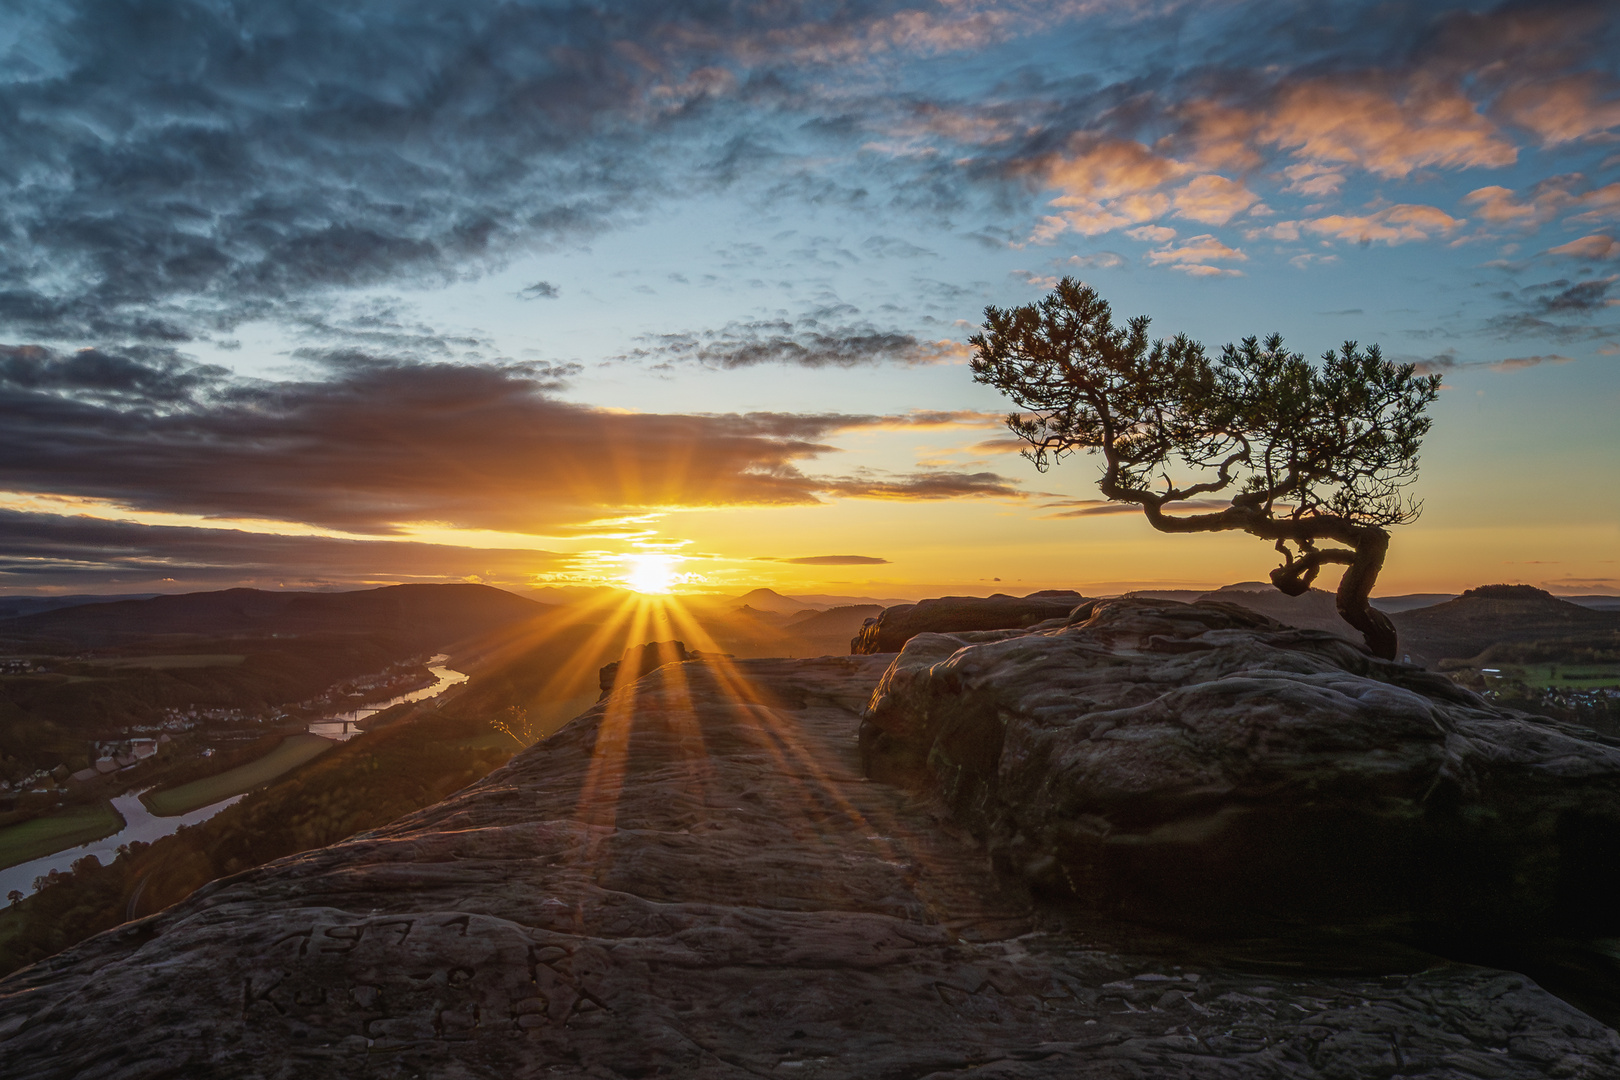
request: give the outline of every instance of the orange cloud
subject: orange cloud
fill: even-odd
[[[1144,242],[1164,244],[1174,238],[1177,234],[1175,229],[1163,226],[1142,226],[1141,227],[1128,230],[1127,235]]]
[[[1260,200],[1243,183],[1215,174],[1205,174],[1195,178],[1174,193],[1173,200],[1177,216],[1212,225],[1224,225],[1235,216],[1247,210]]]
[[[1620,126],[1620,102],[1612,82],[1592,72],[1555,78],[1541,78],[1520,83],[1503,92],[1496,102],[1497,110],[1508,120],[1537,134],[1545,147],[1587,138]]]
[[[1160,148],[1182,145],[1184,155],[1208,168],[1247,172],[1264,165],[1264,159],[1250,144],[1256,128],[1256,115],[1252,111],[1206,99],[1196,99],[1177,106],[1172,112],[1182,125],[1181,135],[1160,140]]]
[[[1352,165],[1389,178],[1404,178],[1421,167],[1501,167],[1517,161],[1517,150],[1456,86],[1429,80],[1415,80],[1402,93],[1376,84],[1376,79],[1360,84],[1346,80],[1316,79],[1282,88],[1268,114],[1256,125],[1258,141],[1282,147],[1311,162]]]
[[[1493,224],[1532,228],[1567,213],[1566,224],[1587,225],[1599,224],[1620,217],[1620,181],[1593,190],[1581,191],[1587,179],[1579,173],[1550,178],[1532,187],[1522,195],[1510,189],[1496,185],[1479,188],[1464,196],[1464,202],[1476,206],[1479,217]]]
[[[1397,204],[1368,215],[1353,216],[1331,215],[1302,223],[1311,232],[1361,243],[1381,242],[1390,245],[1450,234],[1466,220],[1454,218],[1435,207],[1417,204]]]
[[[1607,234],[1593,234],[1549,249],[1548,254],[1563,255],[1577,258],[1597,260],[1620,256],[1620,243]]]
[[[1476,189],[1465,195],[1463,201],[1476,207],[1476,212],[1481,219],[1496,225],[1535,227],[1556,214],[1557,205],[1551,199],[1537,199],[1521,200],[1512,189],[1496,185]]]
[[[1568,224],[1593,224],[1620,219],[1620,181],[1583,194],[1573,200],[1573,207],[1580,211],[1565,220]]]
[[[1289,182],[1284,191],[1309,197],[1324,198],[1336,195],[1346,181],[1343,173],[1316,162],[1301,162],[1283,169],[1283,174]]]
[[[1242,272],[1235,269],[1218,267],[1208,264],[1220,261],[1247,261],[1248,256],[1240,250],[1232,248],[1208,233],[1190,238],[1180,247],[1169,247],[1148,253],[1148,261],[1154,265],[1164,265],[1197,276],[1238,275]]]
[[[1189,171],[1187,165],[1156,153],[1137,141],[1116,139],[1097,140],[1087,135],[1070,140],[1075,148],[1065,154],[1048,155],[1031,165],[1047,184],[1064,192],[1050,204],[1062,212],[1044,219],[1032,239],[1044,241],[1069,230],[1090,236],[1150,221],[1169,211],[1170,199],[1155,189]]]
[[[1186,165],[1158,154],[1137,141],[1117,139],[1095,141],[1082,137],[1072,141],[1080,144],[1068,156],[1053,155],[1044,162],[1046,178],[1050,183],[1069,192],[1104,197],[1113,197],[1155,187],[1187,171]]]

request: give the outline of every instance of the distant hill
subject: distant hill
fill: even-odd
[[[49,596],[0,596],[0,620],[20,617],[63,608],[93,604],[145,599],[160,595],[156,593],[95,595],[84,594]]]
[[[780,594],[771,589],[762,587],[754,589],[731,602],[734,606],[751,608],[757,611],[771,612],[779,614],[793,614],[815,608],[819,606]]]
[[[875,617],[884,610],[883,606],[875,604],[841,606],[819,612],[808,613],[787,623],[783,630],[805,640],[807,644],[822,646],[824,651],[830,653],[848,652],[849,642],[861,628],[867,618]]]
[[[1488,585],[1466,591],[1454,600],[1412,611],[1395,613],[1391,616],[1400,635],[1402,651],[1432,663],[1444,658],[1471,658],[1495,644],[1612,633],[1620,629],[1620,612],[1592,610],[1528,585]]]
[[[1413,610],[1429,607],[1454,599],[1457,594],[1451,593],[1417,593],[1383,597],[1373,596],[1370,601],[1371,606],[1388,614]]]
[[[1338,613],[1334,594],[1313,588],[1297,597],[1288,596],[1267,582],[1244,582],[1226,586],[1212,592],[1202,594],[1197,599],[1232,603],[1291,626],[1328,632],[1358,643],[1363,640],[1361,634],[1344,621]]]
[[[474,584],[412,584],[349,592],[271,592],[245,588],[78,605],[0,621],[0,640],[49,640],[80,648],[95,648],[157,635],[250,636],[295,635],[326,632],[390,632],[426,647],[529,619],[547,610],[546,606],[495,588]]]
[[[853,596],[818,594],[796,594],[793,598],[822,609],[855,606],[871,606],[886,607],[916,602],[916,598],[885,598],[866,596]]]

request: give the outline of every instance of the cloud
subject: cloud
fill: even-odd
[[[1483,369],[1500,372],[1521,370],[1546,364],[1561,364],[1573,362],[1573,357],[1554,353],[1506,358],[1494,361],[1463,361],[1458,358],[1455,350],[1447,350],[1434,356],[1407,361],[1414,363],[1414,369],[1417,374],[1423,375],[1475,369]]]
[[[1256,124],[1255,140],[1285,148],[1309,163],[1359,168],[1385,178],[1404,178],[1422,167],[1461,168],[1506,166],[1517,160],[1517,150],[1455,85],[1418,76],[1399,83],[1372,72],[1354,76],[1300,80],[1282,85]]]
[[[861,249],[872,257],[883,258],[908,258],[938,257],[936,252],[918,246],[903,239],[874,234],[861,243]]]
[[[1536,286],[1535,288],[1549,287],[1559,289],[1557,292],[1536,297],[1533,303],[1539,312],[1547,314],[1591,312],[1613,304],[1606,296],[1617,279],[1612,276],[1607,278],[1590,280],[1571,284],[1564,280],[1555,281],[1546,286]]]
[[[1008,276],[1025,284],[1043,290],[1049,290],[1055,287],[1059,279],[1053,275],[1038,274],[1027,270],[1018,269],[1009,271]]]
[[[1519,370],[1546,364],[1561,364],[1573,362],[1574,358],[1559,354],[1547,354],[1508,358],[1485,365],[1492,370],[1501,371]]]
[[[488,582],[524,582],[539,572],[559,567],[568,557],[553,552],[533,549],[477,549],[409,541],[357,540],[305,535],[284,535],[219,528],[160,526],[100,518],[0,510],[0,590],[69,586],[152,586],[171,592],[178,584],[199,587],[404,583],[414,581],[477,580]]]
[[[835,449],[824,440],[838,431],[988,425],[982,413],[921,412],[896,416],[764,413],[707,415],[645,414],[594,409],[554,399],[555,370],[543,364],[469,365],[403,362],[351,354],[330,357],[329,378],[273,383],[239,380],[175,357],[93,357],[32,348],[8,350],[0,364],[0,490],[99,498],[135,509],[302,522],[344,530],[385,534],[407,521],[536,532],[601,516],[602,508],[806,504],[825,496],[934,498],[1017,494],[1010,482],[990,473],[867,478],[819,477],[803,471],[803,463]]]
[[[1154,225],[1156,226],[1144,226],[1128,230],[1127,235],[1144,242],[1149,243],[1163,244],[1176,237],[1177,232],[1174,228]]]
[[[1172,198],[1176,216],[1212,225],[1223,225],[1258,202],[1259,198],[1239,182],[1214,174],[1208,174],[1198,177],[1175,191]]]
[[[786,110],[806,124],[830,119],[844,90],[809,82],[832,57],[964,48],[1073,13],[1046,5],[911,7],[896,0],[874,0],[834,10],[808,3],[715,5],[628,0],[605,9],[582,0],[485,6],[360,0],[340,5],[300,0],[245,7],[160,0],[134,8],[101,0],[64,0],[32,10],[8,10],[0,45],[0,115],[8,117],[0,194],[0,323],[14,340],[182,342],[209,337],[346,289],[432,287],[476,276],[520,256],[616,227],[658,200],[722,186],[782,153],[765,121]],[[540,282],[523,295],[553,296]]]
[[[1119,268],[1127,265],[1127,260],[1119,253],[1105,250],[1084,255],[1077,255],[1069,256],[1065,263],[1069,265],[1088,268],[1103,269]],[[1174,232],[1170,230],[1172,237]]]
[[[1241,273],[1234,269],[1217,267],[1208,264],[1219,261],[1247,261],[1247,256],[1241,250],[1232,248],[1208,233],[1190,238],[1179,247],[1169,247],[1150,252],[1147,257],[1152,265],[1165,265],[1197,276],[1236,275]]]
[[[942,470],[898,475],[865,475],[820,481],[818,487],[829,494],[878,499],[931,500],[969,497],[1025,498],[1026,494],[1011,481],[994,473],[987,472],[967,473]]]
[[[361,2],[338,8],[305,0],[239,10],[207,5],[142,7],[69,0],[24,44],[31,55],[50,58],[29,77],[0,83],[0,112],[20,119],[8,131],[6,192],[0,211],[0,320],[30,338],[184,340],[269,315],[288,301],[370,284],[443,283],[527,247],[588,233],[612,223],[657,174],[656,132],[642,128],[633,139],[605,134],[604,117],[647,118],[651,91],[671,64],[646,65],[619,50],[625,39],[654,40],[669,18],[651,4],[626,5],[613,26],[578,5],[475,7]]]
[[[1584,175],[1575,173],[1547,178],[1532,186],[1522,194],[1498,185],[1483,187],[1470,192],[1464,198],[1464,202],[1474,205],[1479,216],[1493,225],[1531,229],[1567,213],[1565,224],[1590,225],[1620,219],[1620,182],[1593,189]]]
[[[1556,78],[1540,78],[1519,83],[1508,88],[1496,100],[1495,109],[1506,119],[1537,134],[1544,145],[1551,146],[1584,139],[1609,132],[1620,125],[1620,88],[1611,77],[1594,72],[1584,72]]]
[[[1329,215],[1301,223],[1310,232],[1364,244],[1380,242],[1391,246],[1407,242],[1448,235],[1462,225],[1465,219],[1457,219],[1432,206],[1408,204],[1396,204],[1366,215]]]
[[[274,319],[348,289],[425,287],[466,280],[520,257],[638,219],[657,201],[735,187],[751,175],[780,193],[892,211],[1010,208],[1014,191],[1055,201],[1033,230],[1005,220],[980,226],[980,237],[1094,235],[1176,216],[1214,227],[1259,210],[1257,184],[1280,179],[1287,194],[1329,200],[1362,173],[1386,180],[1417,180],[1427,171],[1501,167],[1517,159],[1516,130],[1558,146],[1612,137],[1617,101],[1611,71],[1613,17],[1599,5],[1563,5],[1532,17],[1515,4],[1480,13],[1409,4],[1340,6],[1320,19],[1249,2],[1224,7],[1187,24],[1182,3],[1085,0],[727,4],[625,0],[606,9],[580,0],[484,7],[355,0],[340,7],[303,0],[238,9],[158,0],[137,10],[101,0],[68,0],[10,11],[0,114],[10,118],[0,193],[0,318],[13,340],[176,343],[228,334],[247,320]],[[1019,69],[988,89],[919,61],[1021,36]],[[926,257],[913,243],[876,237],[854,249],[863,258]],[[1111,81],[1092,54],[1128,69]]]
[[[872,565],[887,565],[891,562],[885,558],[857,555],[822,555],[816,556],[789,558],[776,558],[762,557],[762,561],[772,561],[795,565],[828,566]]]
[[[1024,440],[1018,438],[1009,437],[979,441],[968,448],[971,452],[979,454],[1000,453],[1022,453],[1030,448],[1030,444]]]
[[[558,287],[550,282],[541,280],[534,283],[520,290],[520,295],[526,299],[555,299],[561,294]]]
[[[1133,503],[1113,502],[1105,500],[1063,500],[1044,505],[1043,509],[1053,509],[1057,512],[1039,515],[1044,519],[1059,519],[1138,514],[1142,511],[1141,506]],[[1226,509],[1231,503],[1221,500],[1191,499],[1171,504],[1166,508],[1172,511],[1198,511]]]
[[[1338,194],[1346,179],[1343,171],[1315,162],[1307,161],[1288,166],[1282,170],[1282,174],[1290,182],[1282,189],[1287,192],[1313,198],[1328,198]]]
[[[617,359],[671,363],[694,363],[725,370],[775,364],[813,368],[845,368],[883,363],[924,364],[954,361],[965,355],[965,346],[950,340],[925,341],[909,333],[881,329],[865,323],[846,323],[838,320],[859,313],[845,304],[791,319],[782,318],[731,322],[719,330],[645,335],[638,339],[644,344]]]
[[[1011,175],[1032,177],[1062,193],[1049,202],[1058,212],[1043,219],[1032,238],[1044,243],[1067,231],[1093,235],[1147,222],[1164,215],[1171,207],[1170,197],[1154,189],[1188,172],[1188,166],[1154,152],[1135,140],[1097,138],[1089,134],[1075,134],[1064,149],[1013,162],[1007,167]]]
[[[1588,260],[1599,260],[1620,257],[1620,243],[1607,234],[1593,234],[1548,249],[1548,254],[1559,255]]]

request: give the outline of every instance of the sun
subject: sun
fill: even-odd
[[[669,594],[676,579],[674,568],[675,559],[663,552],[643,552],[628,557],[629,570],[623,581],[631,589],[642,594]]]

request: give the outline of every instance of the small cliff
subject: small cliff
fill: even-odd
[[[1438,675],[1371,656],[1333,634],[1287,627],[1236,605],[1119,600],[1081,604],[1067,617],[1028,630],[915,636],[886,673],[861,729],[864,766],[873,777],[937,793],[988,846],[999,865],[1039,886],[1083,898],[1129,916],[1198,930],[1245,931],[1276,922],[1376,926],[1408,935],[1501,936],[1575,929],[1600,936],[1620,929],[1620,747],[1594,732],[1499,709]]]
[[[1371,936],[1340,946],[1302,936],[1199,941],[1138,925],[1051,891],[1033,849],[997,840],[1001,873],[961,823],[999,838],[1013,819],[972,812],[1010,794],[1001,780],[974,796],[966,779],[928,793],[951,769],[932,747],[960,745],[934,731],[926,750],[879,748],[923,794],[864,776],[857,731],[867,713],[866,753],[912,683],[920,732],[941,701],[1000,701],[1001,690],[963,675],[949,694],[952,657],[1027,639],[1079,643],[1078,631],[1061,619],[1057,626],[955,643],[927,634],[894,654],[793,661],[708,659],[660,666],[476,785],[383,829],[217,882],[169,910],[105,934],[0,982],[0,1061],[11,1078],[306,1077],[1014,1077],[1612,1077],[1620,1074],[1620,1035],[1515,973],[1454,963]],[[1187,664],[1225,643],[1296,631],[1245,624],[1160,633],[1145,622],[1109,641],[1088,621],[1093,665]],[[1128,743],[1137,725],[1121,713],[1109,729],[1099,714],[1086,727],[1087,744]],[[1372,679],[1406,717],[1426,691]],[[994,732],[974,727],[957,762],[981,762]],[[1248,707],[1287,712],[1292,696],[1267,706],[1271,686],[1256,675]],[[1171,693],[1168,682],[1113,702],[1124,713]],[[1019,699],[1048,728],[1071,722],[1047,709],[1038,696]],[[1231,781],[1189,772],[1186,792]],[[1397,761],[1391,788],[1405,791],[1408,767]]]

